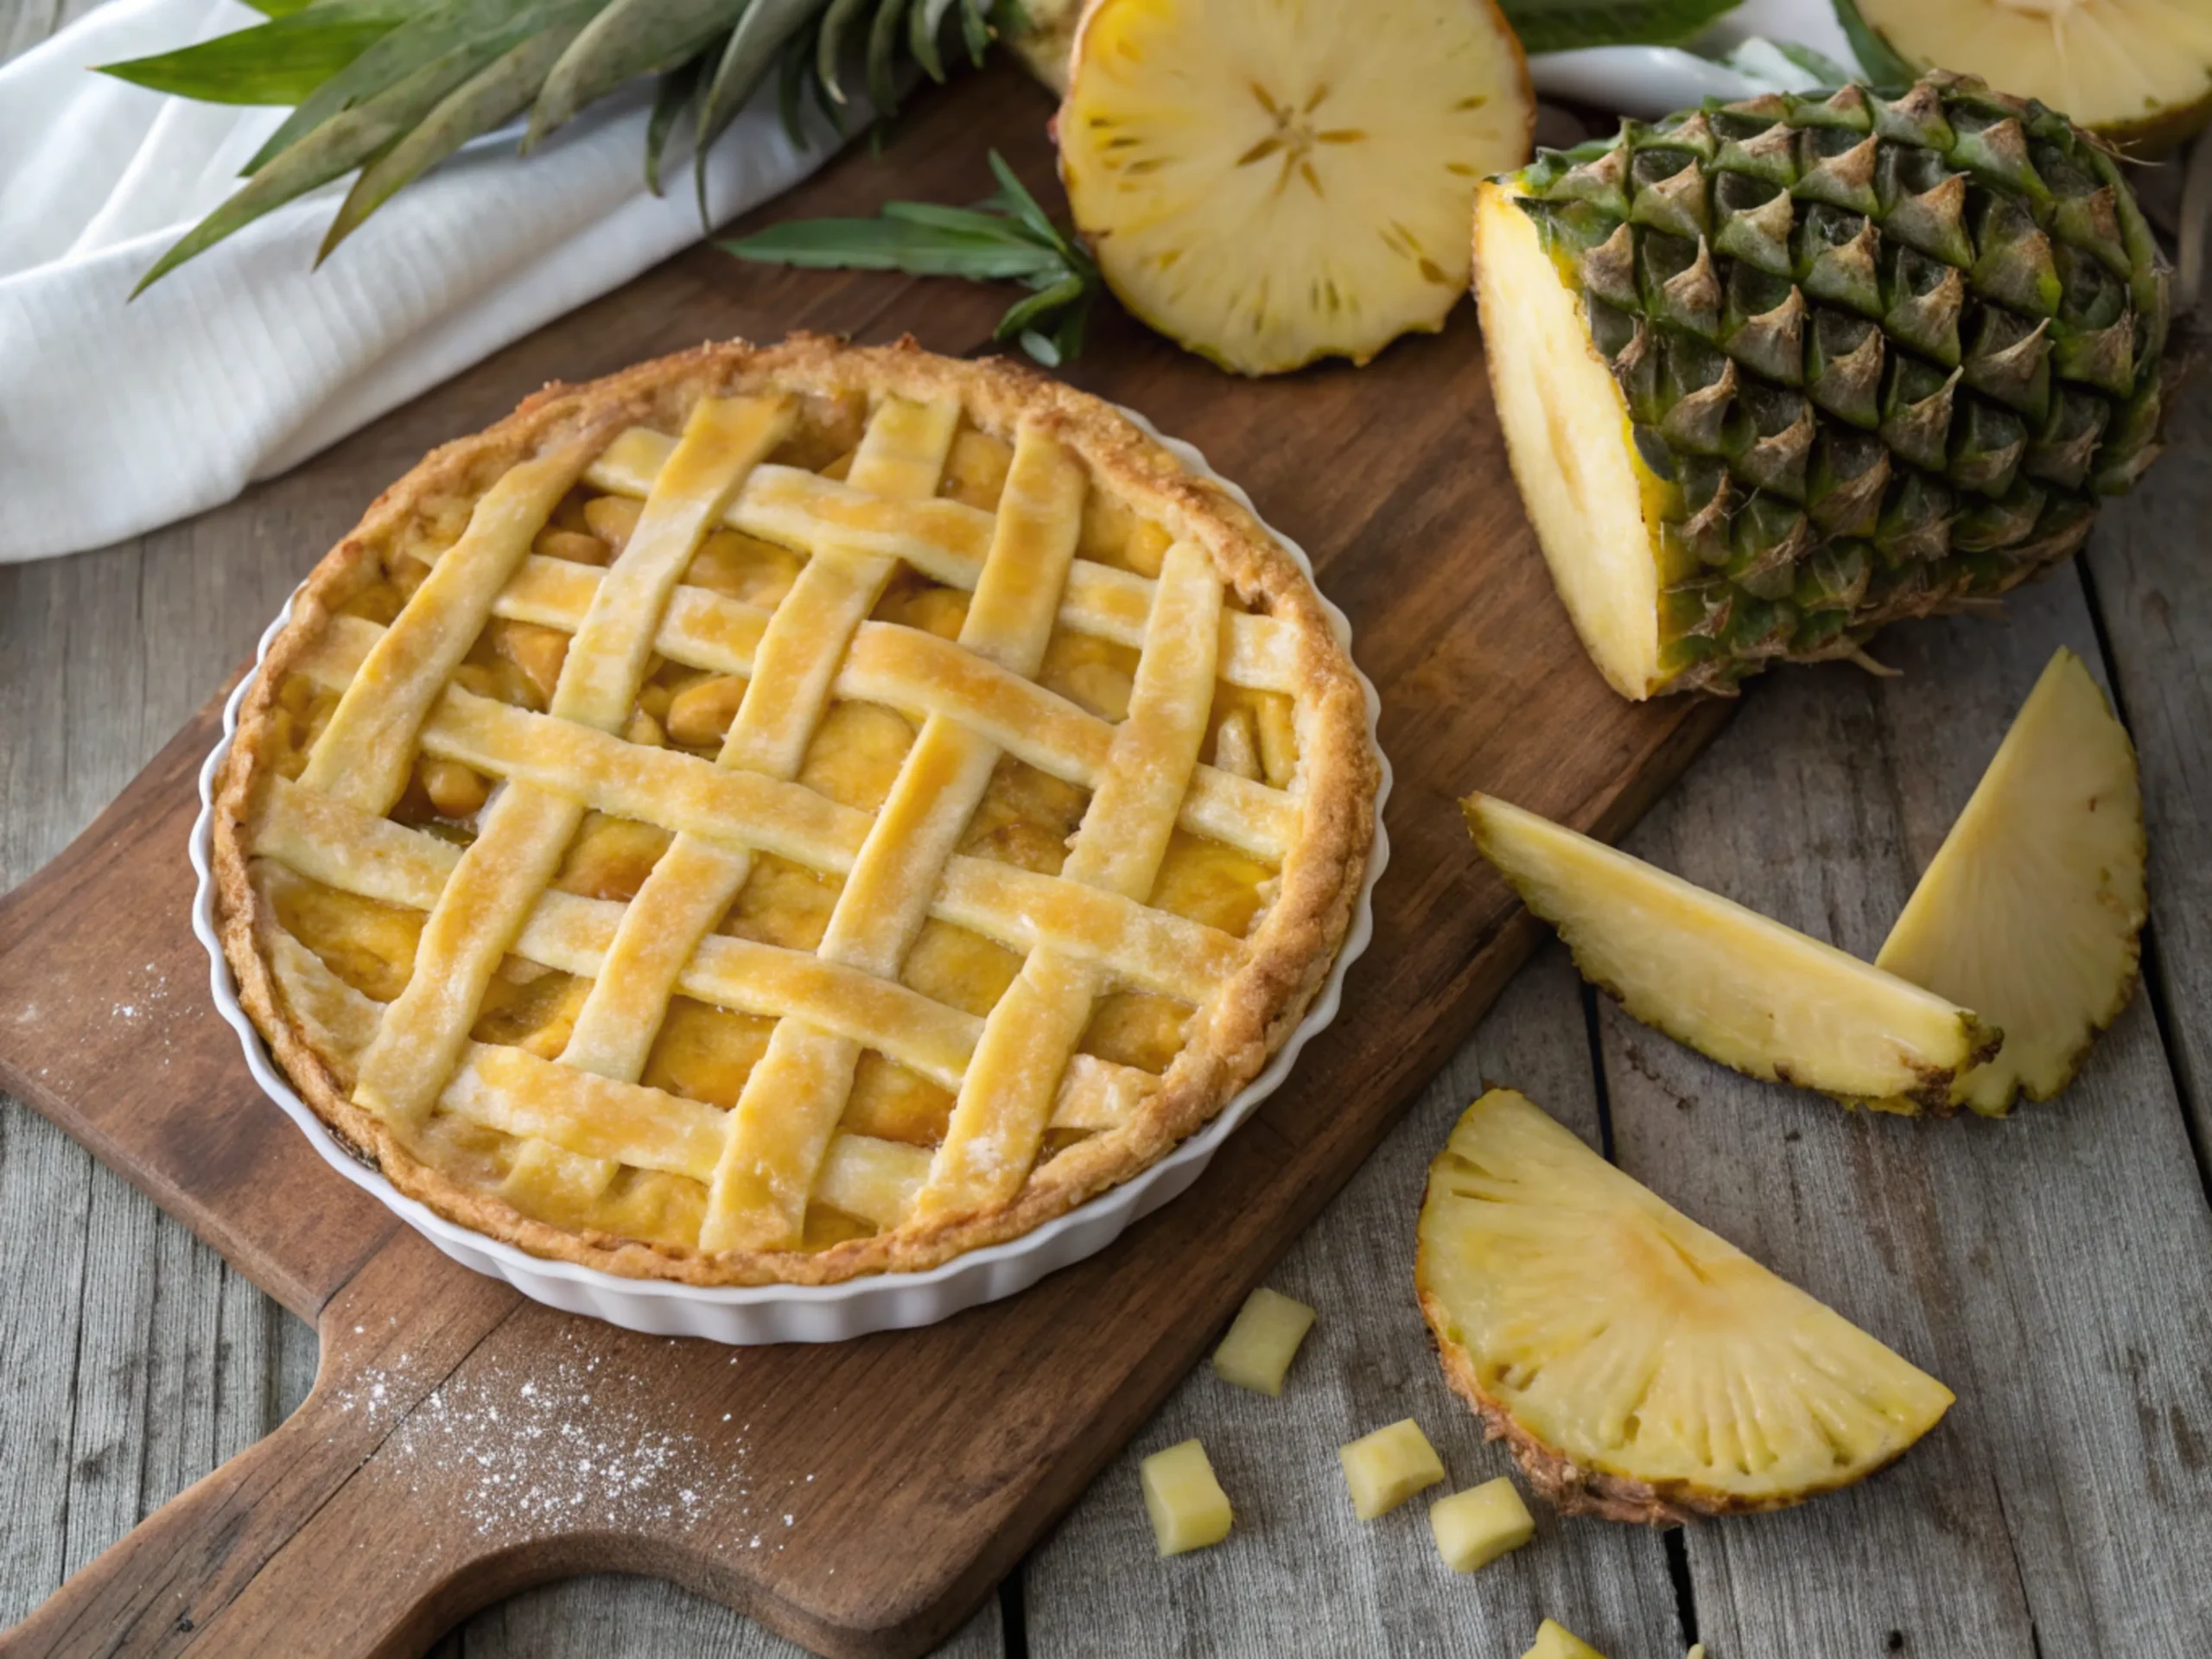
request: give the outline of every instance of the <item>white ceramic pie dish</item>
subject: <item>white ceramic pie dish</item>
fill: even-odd
[[[249,1069],[263,1090],[292,1119],[326,1161],[462,1265],[507,1282],[536,1301],[650,1334],[702,1338],[734,1344],[829,1341],[933,1323],[970,1306],[1010,1295],[1107,1246],[1131,1224],[1180,1194],[1195,1181],[1230,1134],[1285,1080],[1306,1043],[1331,1022],[1338,1010],[1345,973],[1372,938],[1372,891],[1389,859],[1382,815],[1393,782],[1389,761],[1376,745],[1381,768],[1373,847],[1351,922],[1331,972],[1306,1014],[1261,1073],[1205,1128],[1130,1179],[1015,1239],[969,1252],[925,1272],[881,1274],[826,1286],[704,1287],[626,1278],[588,1267],[541,1258],[460,1225],[398,1190],[380,1171],[345,1147],[276,1068],[243,1006],[216,928],[211,855],[214,781],[230,750],[239,707],[272,640],[291,618],[290,600],[263,635],[255,666],[226,701],[220,738],[200,772],[200,807],[188,844],[197,880],[192,925],[209,958],[216,1008],[238,1034]],[[1141,415],[1122,411],[1194,472],[1217,483],[1249,509],[1244,491],[1214,471],[1193,446],[1162,434]],[[1325,594],[1321,601],[1336,634],[1350,651],[1350,623]],[[1301,548],[1268,526],[1269,531],[1311,579],[1312,561]],[[1376,739],[1380,699],[1363,673],[1370,741]]]

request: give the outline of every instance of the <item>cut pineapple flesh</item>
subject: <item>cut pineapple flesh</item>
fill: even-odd
[[[1524,810],[1478,793],[1462,803],[1477,845],[1536,914],[1558,927],[1584,977],[1618,998],[1633,1017],[1740,1072],[1902,1111],[1950,1109],[1953,1078],[1999,1048],[1999,1033],[1942,997],[1634,858]]]
[[[1446,1473],[1436,1452],[1414,1420],[1408,1417],[1340,1447],[1339,1456],[1356,1514],[1360,1520],[1372,1520],[1395,1508],[1417,1492],[1446,1479]]]
[[[1073,219],[1091,244],[1103,276],[1129,310],[1157,330],[1233,372],[1273,374],[1333,354],[1364,362],[1402,333],[1436,329],[1468,285],[1467,221],[1476,181],[1528,156],[1535,108],[1520,48],[1491,0],[1378,0],[1356,6],[1308,0],[1097,0],[1083,17],[1056,130]]]
[[[2130,741],[2079,656],[2063,648],[2046,667],[1973,795],[1909,900],[1876,961],[1883,969],[1984,1012],[2008,1033],[2000,1053],[1954,1084],[1955,1100],[1987,1116],[2008,1112],[2017,1093],[2047,1100],[2071,1081],[2093,1041],[2127,1003],[2137,981],[2140,931],[2147,914],[2145,837],[2136,758]]]
[[[1213,1370],[1225,1382],[1270,1396],[1280,1396],[1288,1368],[1317,1316],[1314,1308],[1263,1287],[1251,1293],[1213,1357]]]
[[[1645,508],[1648,496],[1663,486],[1638,462],[1627,404],[1609,365],[1592,342],[1575,291],[1559,280],[1535,225],[1503,184],[1486,181],[1477,194],[1475,288],[1487,343],[1485,357],[1502,427],[1510,434],[1532,436],[1509,445],[1510,465],[1563,603],[1593,663],[1618,692],[1640,702],[1666,687],[1660,631],[1662,585],[1679,572],[1662,571],[1664,540],[1647,526],[1662,515]]]
[[[1432,1166],[1418,1228],[1416,1287],[1450,1383],[1514,1449],[1535,1486],[1564,1510],[1659,1524],[1707,1513],[1778,1508],[1860,1479],[1897,1458],[1943,1415],[1954,1396],[1937,1382],[1619,1172],[1520,1095],[1494,1089],[1465,1113]]]
[[[1441,1560],[1455,1573],[1470,1573],[1530,1541],[1535,1529],[1533,1518],[1510,1479],[1500,1478],[1441,1500],[1430,1507],[1429,1516],[1432,1531]]]
[[[1856,0],[1859,16],[1891,50],[1913,66],[1936,66],[1973,74],[2015,96],[2037,99],[2116,142],[2156,147],[2184,137],[2212,119],[2212,10],[2201,0]]]
[[[1541,1624],[1534,1645],[1522,1656],[1522,1659],[1606,1659],[1605,1656],[1554,1621],[1547,1618]]]
[[[1160,1556],[1164,1557],[1212,1545],[1225,1538],[1231,1529],[1232,1513],[1229,1499],[1218,1483],[1201,1442],[1194,1438],[1146,1457],[1140,1465],[1141,1483]]]

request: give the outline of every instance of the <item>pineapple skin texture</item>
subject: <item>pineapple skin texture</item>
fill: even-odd
[[[1414,1274],[1417,1298],[1447,1383],[1484,1422],[1487,1438],[1505,1440],[1532,1488],[1562,1512],[1657,1527],[1684,1524],[1700,1516],[1774,1510],[1863,1480],[1899,1458],[1945,1414],[1955,1397],[1943,1385],[1897,1357],[1847,1322],[1684,1217],[1587,1148],[1527,1099],[1512,1090],[1493,1089],[1470,1107],[1433,1163],[1418,1229]],[[1774,1492],[1751,1496],[1682,1478],[1643,1479],[1624,1472],[1590,1466],[1534,1433],[1485,1384],[1475,1357],[1459,1338],[1459,1320],[1440,1288],[1446,1274],[1432,1217],[1440,1184],[1449,1179],[1465,1136],[1479,1135],[1487,1113],[1534,1125],[1539,1136],[1567,1149],[1570,1158],[1588,1160],[1599,1179],[1633,1192],[1687,1227],[1736,1274],[1778,1285],[1789,1303],[1813,1310],[1897,1368],[1889,1382],[1902,1383],[1917,1396],[1887,1452]]]
[[[1611,147],[1541,155],[1529,168],[1494,181],[1537,226],[1544,259],[1514,247],[1478,214],[1475,261],[1486,318],[1502,296],[1552,283],[1575,296],[1589,344],[1612,371],[1633,454],[1609,470],[1656,481],[1643,496],[1644,582],[1656,588],[1648,640],[1628,651],[1594,636],[1570,594],[1586,642],[1615,687],[1633,698],[1681,689],[1725,692],[1775,661],[1851,657],[1885,622],[1952,609],[1999,594],[2073,553],[2086,537],[2101,496],[2126,491],[2155,456],[2166,390],[2170,272],[2113,156],[2057,113],[1939,72],[1892,99],[1852,86],[1827,97],[1778,95],[1624,127]],[[1535,515],[1552,565],[1632,563],[1628,531],[1599,533]],[[1516,476],[1537,468],[1562,423],[1517,419],[1500,398]],[[1493,382],[1536,347],[1510,326],[1488,331]]]

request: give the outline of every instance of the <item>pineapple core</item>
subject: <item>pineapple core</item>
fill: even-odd
[[[1547,1618],[1541,1623],[1533,1647],[1522,1656],[1522,1659],[1605,1659],[1605,1656],[1551,1619]]]
[[[1414,1420],[1409,1417],[1342,1446],[1339,1453],[1357,1516],[1370,1521],[1393,1509],[1420,1491],[1446,1480],[1446,1471],[1433,1447]]]
[[[1213,1357],[1213,1370],[1225,1382],[1271,1396],[1280,1396],[1286,1373],[1317,1315],[1313,1307],[1262,1287],[1250,1294]]]
[[[1217,1479],[1200,1440],[1193,1438],[1145,1458],[1140,1465],[1142,1491],[1161,1558],[1217,1543],[1230,1533],[1233,1516],[1230,1502]]]
[[[1510,1479],[1502,1477],[1441,1500],[1430,1508],[1429,1519],[1439,1552],[1446,1565],[1457,1573],[1473,1572],[1499,1556],[1528,1542],[1534,1536],[1534,1519]]]

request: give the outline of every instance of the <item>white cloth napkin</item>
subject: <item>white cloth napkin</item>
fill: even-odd
[[[485,138],[391,200],[316,272],[312,263],[346,181],[279,208],[125,303],[137,279],[166,246],[237,187],[237,170],[282,119],[283,111],[186,103],[87,72],[87,67],[162,51],[258,21],[238,0],[114,0],[0,70],[0,564],[104,545],[229,500],[250,480],[280,472],[519,336],[626,281],[701,235],[687,155],[671,155],[665,200],[643,188],[643,91],[585,115],[525,162],[515,158],[512,136]],[[718,223],[789,188],[829,157],[834,139],[797,148],[781,130],[771,87],[714,149],[709,198]]]

